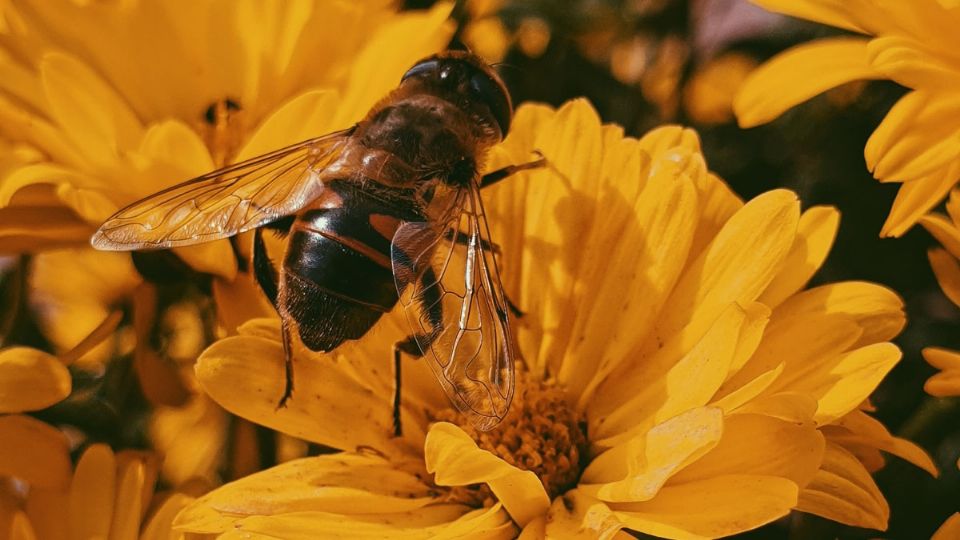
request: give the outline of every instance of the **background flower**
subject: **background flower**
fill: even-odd
[[[839,218],[834,210],[818,206],[801,215],[795,195],[780,189],[743,204],[705,165],[694,132],[666,127],[637,140],[624,138],[618,126],[603,126],[586,101],[574,101],[555,111],[543,106],[521,106],[508,139],[494,150],[489,167],[524,161],[535,147],[547,157],[550,167],[516,176],[491,189],[487,201],[495,240],[502,246],[506,292],[526,313],[517,323],[523,362],[512,412],[497,430],[480,434],[450,408],[422,363],[407,362],[404,374],[403,437],[392,438],[391,375],[385,367],[391,345],[405,334],[396,316],[384,320],[369,337],[328,354],[301,354],[296,365],[297,388],[286,409],[274,409],[283,362],[276,321],[251,321],[236,336],[217,343],[202,355],[196,370],[202,387],[229,411],[292,435],[342,449],[347,453],[295,461],[225,486],[192,503],[176,520],[181,530],[210,533],[231,530],[308,537],[335,522],[355,526],[374,520],[381,531],[400,534],[400,524],[451,502],[460,504],[447,518],[457,532],[485,501],[497,500],[498,531],[511,535],[505,515],[531,536],[584,534],[599,538],[625,528],[669,538],[716,537],[751,529],[800,509],[853,525],[884,529],[890,510],[867,470],[883,465],[879,450],[902,456],[936,474],[933,464],[919,447],[891,435],[859,407],[901,355],[887,340],[903,328],[902,302],[890,290],[863,282],[840,282],[802,291],[829,251]],[[293,480],[298,485],[325,485],[325,490],[275,489]],[[362,481],[373,469],[382,480],[372,486]]]

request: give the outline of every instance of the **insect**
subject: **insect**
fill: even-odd
[[[489,430],[505,417],[513,395],[516,352],[508,312],[479,190],[516,172],[545,164],[542,158],[480,176],[478,170],[489,148],[506,136],[512,117],[512,103],[505,85],[493,69],[470,52],[448,51],[420,60],[404,74],[398,87],[371,109],[365,118],[350,128],[308,140],[198,177],[129,205],[107,220],[91,239],[93,247],[104,250],[138,250],[163,249],[212,241],[254,229],[252,265],[256,280],[279,312],[284,343],[286,378],[281,407],[294,391],[292,338],[314,351],[331,351],[347,340],[358,340],[401,300],[414,334],[394,347],[394,428],[400,434],[400,353],[425,358],[451,401],[478,429]],[[281,268],[277,273],[267,256],[262,229],[282,230],[287,238]]]

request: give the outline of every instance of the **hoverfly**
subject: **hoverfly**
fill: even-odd
[[[448,51],[420,60],[402,76],[401,83],[353,127],[308,140],[198,177],[129,205],[107,220],[94,235],[90,243],[100,250],[139,250],[162,249],[208,242],[254,229],[252,265],[256,280],[279,312],[284,342],[286,381],[281,407],[294,390],[291,341],[295,338],[312,351],[331,351],[347,340],[359,339],[401,300],[414,335],[394,347],[394,426],[399,435],[400,351],[425,359],[453,404],[481,430],[491,429],[506,415],[513,395],[515,350],[508,312],[479,191],[517,171],[542,165],[543,158],[479,176],[478,168],[490,147],[506,136],[512,117],[512,103],[505,85],[494,70],[471,52]],[[264,228],[286,231],[286,246],[279,274],[268,259],[262,235]]]

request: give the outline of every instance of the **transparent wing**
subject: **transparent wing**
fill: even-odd
[[[415,339],[441,385],[455,405],[480,430],[490,430],[506,416],[513,395],[515,351],[505,299],[478,191],[474,188],[461,191],[454,200],[445,218],[432,222],[405,223],[397,230],[392,243],[393,270],[400,298],[415,333]]]
[[[323,188],[318,174],[339,156],[351,130],[344,130],[309,140],[206,174],[150,196],[126,207],[107,220],[92,237],[91,243],[96,249],[109,250],[161,249],[207,242],[238,234],[296,212],[318,196]]]

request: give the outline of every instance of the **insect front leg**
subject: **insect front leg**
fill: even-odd
[[[522,171],[538,168],[546,165],[547,161],[538,150],[534,152],[541,157],[539,159],[526,163],[514,165],[510,165],[486,174],[480,179],[479,186],[482,188],[488,187],[497,183],[512,175]]]

